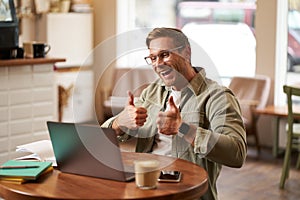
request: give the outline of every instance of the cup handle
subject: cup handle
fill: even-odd
[[[45,54],[46,54],[50,51],[51,47],[49,44],[46,44],[45,47]]]

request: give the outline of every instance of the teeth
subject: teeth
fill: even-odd
[[[171,71],[172,70],[168,70],[160,73],[162,74],[160,75],[164,76],[170,73]]]

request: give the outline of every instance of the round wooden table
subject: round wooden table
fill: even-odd
[[[170,170],[178,170],[182,172],[182,180],[178,183],[167,183],[163,182],[159,183],[157,189],[149,190],[142,190],[137,188],[134,181],[128,182],[122,182],[78,175],[63,173],[58,170],[55,170],[51,173],[41,178],[36,182],[32,183],[16,184],[4,182],[0,182],[0,196],[5,199],[20,199],[25,200],[40,199],[146,199],[193,199],[201,197],[207,190],[208,186],[207,179],[208,179],[206,171],[199,166],[190,162],[180,159],[169,157],[150,154],[126,152],[121,153],[125,164],[133,165],[133,160],[141,160],[156,159],[160,161],[161,169]]]

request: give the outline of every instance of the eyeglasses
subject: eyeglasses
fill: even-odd
[[[144,57],[145,60],[148,65],[152,65],[156,62],[157,58],[162,59],[168,59],[171,53],[173,53],[173,51],[177,50],[183,47],[184,46],[182,46],[172,49],[168,50],[164,50],[160,52],[156,55],[150,55],[146,57]]]

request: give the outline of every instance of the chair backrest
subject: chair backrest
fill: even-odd
[[[294,121],[295,118],[300,118],[300,110],[295,110],[295,106],[294,108],[293,104],[296,104],[297,100],[296,101],[295,97],[300,97],[300,88],[299,88],[292,86],[284,85],[283,88],[284,93],[286,93],[288,109],[288,125],[290,130],[293,130],[293,126],[292,125]],[[298,98],[299,104],[300,102]]]
[[[233,77],[229,85],[229,87],[236,96],[240,103],[243,119],[247,130],[248,129],[253,129],[254,118],[253,113],[253,108],[263,108],[267,105],[268,97],[269,99],[270,87],[270,83],[271,81],[269,77],[264,75],[258,75],[254,77]],[[248,131],[249,133],[247,134],[252,134]],[[250,131],[253,132],[253,130]]]
[[[269,97],[271,80],[270,77],[263,75],[258,75],[254,77],[233,77],[230,83],[229,87],[240,101],[250,101],[257,102],[257,108],[264,108],[266,105]]]

